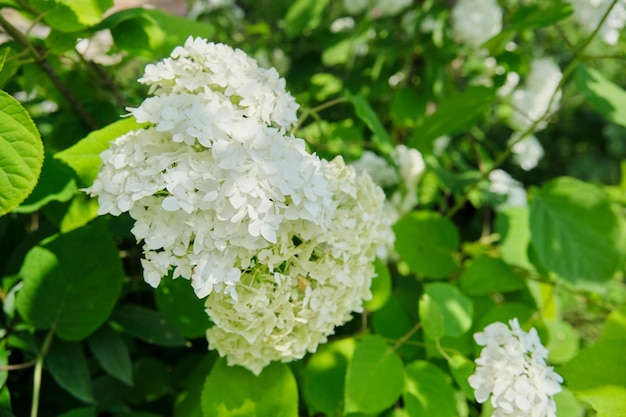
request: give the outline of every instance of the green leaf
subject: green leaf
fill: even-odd
[[[419,313],[424,330],[431,338],[436,339],[443,336],[456,337],[460,336],[470,329],[472,322],[473,306],[471,300],[464,296],[459,289],[450,284],[444,283],[433,283],[425,286],[425,291],[419,303]]]
[[[500,248],[503,260],[510,264],[519,266],[532,271],[533,267],[528,258],[528,248],[530,241],[529,214],[529,209],[525,207],[507,207],[497,212],[495,228],[500,237]]]
[[[468,380],[469,376],[473,374],[475,370],[474,362],[459,354],[454,354],[448,358],[448,363],[452,375],[455,381],[467,399],[475,402],[474,390],[469,384]]]
[[[121,291],[123,271],[114,241],[101,221],[68,233],[56,236],[33,248],[26,255],[20,273],[25,285],[17,294],[17,309],[24,319],[39,329],[47,329],[54,326],[59,337],[66,340],[82,340],[105,322],[113,308]]]
[[[358,412],[375,414],[391,406],[402,393],[403,379],[403,363],[396,353],[385,341],[380,335],[368,335],[358,342],[352,358],[348,365],[345,386],[345,404],[344,409],[346,413]]]
[[[371,322],[376,334],[389,339],[399,339],[413,328],[414,323],[408,313],[401,300],[399,300],[398,295],[394,294],[389,299],[387,303],[378,310],[374,311],[371,316]],[[404,344],[398,347],[397,351],[401,356],[411,358],[415,357],[419,350],[418,347],[412,344]],[[416,333],[409,340],[416,342],[422,342],[418,338]],[[411,302],[412,307],[415,302]]]
[[[432,278],[444,278],[450,276],[458,269],[458,263],[455,254],[460,241],[458,229],[451,221],[442,217],[438,213],[426,211],[417,211],[409,214],[398,221],[393,227],[396,237],[395,248],[397,252],[415,274]]]
[[[356,114],[367,126],[374,135],[372,139],[374,143],[383,155],[390,155],[394,148],[391,138],[367,100],[361,95],[356,95],[346,92],[346,96],[354,106]]]
[[[6,348],[6,342],[3,340],[0,344],[0,390],[4,387],[8,377],[8,371],[4,369],[8,364],[8,352]]]
[[[83,407],[81,408],[77,408],[58,416],[59,417],[97,417],[96,408],[94,407]]]
[[[626,126],[626,91],[606,78],[597,70],[581,65],[575,70],[574,75],[577,87],[592,107],[609,120],[622,126]]]
[[[381,308],[388,301],[391,294],[391,289],[392,285],[390,272],[386,264],[379,259],[375,259],[375,266],[376,276],[372,281],[372,285],[371,289],[372,293],[372,299],[365,301],[363,306],[369,311],[375,311]]]
[[[0,90],[0,217],[20,204],[34,189],[42,168],[44,157],[43,147],[39,133],[31,118],[19,102],[5,92]]]
[[[423,124],[417,128],[408,140],[409,146],[416,148],[421,151],[427,153],[432,153],[432,145],[434,140],[439,137],[445,135],[452,135],[461,131],[473,125],[486,111],[489,106],[494,100],[494,90],[484,87],[469,87],[464,92],[454,95],[446,97],[438,104],[437,109],[434,113],[424,119]]]
[[[174,417],[203,417],[201,404],[203,385],[218,357],[217,352],[212,351],[198,360],[188,356],[180,362],[187,360],[194,361],[190,372],[186,372],[184,380],[184,390],[178,396],[174,405]]]
[[[303,397],[312,413],[323,413],[327,415],[339,415],[342,410],[347,367],[355,349],[356,345],[354,338],[348,338],[322,345],[310,358],[302,371],[302,380],[300,387]]]
[[[50,154],[46,153],[39,181],[32,192],[21,205],[14,210],[15,212],[26,213],[35,212],[48,203],[52,201],[64,202],[70,200],[78,190],[72,169],[60,161],[53,158]]]
[[[110,319],[127,333],[139,339],[151,344],[163,346],[184,346],[186,342],[185,338],[181,335],[176,327],[159,312],[141,306],[128,304],[120,304],[115,309]]]
[[[481,255],[473,260],[460,277],[460,285],[462,290],[469,295],[484,295],[499,292],[508,292],[518,290],[524,287],[524,281],[508,264],[499,259],[485,255]]]
[[[113,6],[113,0],[32,0],[31,3],[33,7],[42,13],[43,19],[53,28],[62,32],[75,32],[96,24],[102,20],[103,13]]]
[[[289,39],[292,39],[301,33],[305,30],[313,30],[317,28],[322,21],[322,17],[329,3],[329,0],[297,0],[290,4],[284,19],[284,29],[286,34]]]
[[[582,350],[577,356],[557,371],[562,375],[567,382],[567,386],[575,393],[578,398],[590,404],[597,412],[599,417],[626,417],[626,372],[626,345],[621,341],[607,340],[602,341]]]
[[[619,222],[604,193],[597,186],[567,177],[561,177],[546,183],[537,193],[531,206],[530,219],[531,241],[536,250],[540,261],[545,267],[571,282],[586,287],[595,287],[610,280],[623,259],[619,250],[622,238]]]
[[[178,330],[182,335],[188,338],[197,338],[205,335],[207,329],[210,323],[204,307],[204,300],[198,298],[195,294],[188,280],[180,279],[174,280],[163,280],[156,290],[155,296],[158,309]]]
[[[551,321],[546,323],[549,336],[549,341],[546,346],[549,352],[548,361],[552,364],[561,364],[566,362],[573,358],[579,351],[580,337],[577,331],[568,323],[559,319],[558,321]]]
[[[204,416],[227,417],[235,416],[248,417],[261,417],[265,416],[282,417],[298,417],[298,393],[295,379],[290,369],[284,364],[275,362],[264,368],[260,375],[256,376],[248,370],[238,366],[227,366],[225,359],[220,359],[216,363],[206,380],[202,395],[202,407]]]
[[[168,371],[164,363],[155,358],[148,356],[136,360],[133,366],[134,385],[125,392],[124,397],[130,404],[139,404],[154,401],[166,394],[170,388],[170,380]]]
[[[425,361],[413,361],[405,366],[405,383],[403,393],[403,399],[407,413],[409,417],[419,417],[423,416],[434,417],[457,417],[455,393],[449,377],[436,366]]]
[[[69,165],[77,174],[83,184],[87,186],[91,185],[97,176],[101,164],[100,153],[109,148],[109,142],[124,134],[141,127],[132,116],[113,123],[99,130],[94,131],[71,147],[55,154],[55,158],[57,158]]]
[[[89,403],[95,403],[90,375],[86,359],[82,350],[81,344],[77,342],[68,343],[61,340],[54,340],[50,350],[46,358],[46,364],[55,381],[62,387],[71,394],[82,401]]]
[[[390,105],[391,115],[395,125],[403,127],[414,127],[417,123],[417,122],[422,120],[426,112],[426,99],[415,91],[415,89],[407,87],[403,87],[395,91]]]
[[[89,347],[94,356],[104,371],[128,385],[133,385],[132,365],[128,348],[120,335],[115,331],[111,329],[108,325],[104,325],[91,335],[88,340]]]

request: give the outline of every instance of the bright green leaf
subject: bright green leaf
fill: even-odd
[[[204,304],[204,300],[198,298],[195,294],[188,280],[180,279],[174,280],[163,280],[155,292],[156,304],[159,310],[179,331],[184,336],[190,338],[197,338],[205,335],[206,331],[209,326],[209,320],[205,311]]]
[[[330,415],[338,415],[342,409],[345,382],[347,367],[355,349],[356,344],[354,338],[348,338],[322,345],[308,360],[302,372],[302,382],[300,386],[304,399],[312,412],[320,412]]]
[[[128,385],[133,385],[132,365],[128,348],[120,335],[115,331],[111,329],[108,325],[104,325],[95,332],[91,334],[88,340],[89,348],[100,365],[107,373]]]
[[[409,331],[415,325],[401,301],[395,293],[389,299],[386,304],[379,309],[373,312],[371,316],[371,322],[375,333],[389,339],[399,339]],[[415,357],[419,349],[418,347],[412,344],[404,344],[398,347],[397,351],[401,356],[410,358]],[[414,342],[419,342],[417,335],[413,335],[410,340]]]
[[[619,222],[604,193],[597,186],[567,177],[561,177],[546,183],[536,194],[531,208],[530,219],[531,239],[541,263],[547,268],[569,281],[584,286],[595,286],[610,280],[623,259],[619,251],[621,234]]]
[[[39,181],[32,192],[21,205],[14,210],[15,212],[26,213],[35,212],[48,203],[52,201],[64,202],[70,200],[78,190],[72,169],[60,161],[55,159],[46,152]]]
[[[317,28],[321,22],[325,10],[330,0],[297,0],[292,2],[288,9],[284,19],[284,29],[288,38],[292,39],[301,33],[305,30],[313,30]]]
[[[528,248],[530,240],[529,217],[529,209],[525,207],[517,207],[511,206],[497,212],[495,225],[496,231],[500,236],[500,248],[503,260],[510,264],[519,266],[526,269],[532,269],[532,265],[528,258]]]
[[[185,338],[181,335],[176,327],[159,312],[138,305],[124,304],[120,304],[115,309],[110,319],[126,332],[148,343],[163,346],[184,346],[186,342]]]
[[[345,386],[345,412],[377,413],[391,406],[401,394],[403,383],[403,365],[401,360],[393,349],[385,341],[380,335],[368,335],[358,342],[352,358],[348,365]]]
[[[473,401],[475,400],[473,387],[472,389],[468,381],[469,376],[473,374],[475,370],[474,362],[459,354],[454,354],[448,358],[448,362],[452,376],[463,393],[465,397]]]
[[[20,204],[34,189],[42,168],[44,157],[43,147],[39,133],[32,120],[20,103],[4,91],[0,91],[0,217]]]
[[[90,403],[95,402],[93,395],[91,380],[86,359],[82,350],[81,344],[77,342],[65,342],[61,340],[54,340],[51,348],[46,357],[46,364],[48,369],[57,383],[67,391],[77,398],[85,402]]]
[[[576,69],[574,74],[577,88],[585,97],[590,105],[597,111],[609,120],[622,126],[626,126],[626,91],[606,78],[597,70],[581,65]]]
[[[55,154],[55,158],[59,159],[74,169],[83,184],[88,186],[92,184],[96,177],[101,164],[100,153],[107,149],[111,141],[124,134],[132,130],[140,128],[140,126],[133,117],[129,117],[120,120],[90,134],[71,147]]]
[[[444,283],[433,283],[426,285],[424,293],[419,303],[419,309],[420,317],[424,330],[431,338],[436,339],[443,336],[456,337],[460,336],[470,329],[472,322],[473,306],[471,300],[464,296],[459,289],[450,284]]]
[[[561,364],[567,362],[575,356],[579,350],[580,341],[580,337],[577,331],[571,325],[564,321],[560,320],[556,321],[550,321],[546,323],[549,336],[549,341],[546,347],[549,352],[548,361],[553,364]]]
[[[202,407],[204,416],[225,417],[262,417],[266,416],[279,417],[298,417],[298,392],[295,379],[289,367],[282,363],[270,363],[258,376],[239,366],[228,366],[225,359],[220,359],[216,363],[206,380],[202,395]]]
[[[459,266],[455,256],[460,240],[459,232],[454,224],[449,220],[442,217],[437,213],[426,211],[413,212],[399,220],[393,227],[396,236],[395,249],[415,274],[432,278],[444,278],[454,273]]]
[[[372,299],[365,301],[363,306],[369,311],[375,311],[381,308],[388,300],[391,295],[391,288],[392,284],[391,280],[391,276],[387,265],[377,258],[375,264],[376,277],[372,281],[372,285],[371,289],[372,293]]]
[[[583,406],[576,398],[572,391],[566,387],[562,387],[562,391],[555,395],[554,398],[557,410],[557,417],[582,417],[586,415],[585,411],[586,407]]]
[[[31,249],[26,256],[20,273],[24,281],[24,286],[17,294],[17,309],[24,319],[39,329],[46,329],[54,326],[59,337],[66,340],[76,340],[83,339],[100,326],[108,317],[121,291],[123,274],[121,262],[114,242],[103,222],[98,222],[65,234],[58,235]]]
[[[113,0],[31,0],[32,6],[41,12],[44,20],[53,28],[62,32],[75,32],[96,24],[102,20],[102,14],[113,5]]]
[[[424,416],[433,417],[457,417],[455,394],[449,377],[436,366],[425,361],[415,361],[406,365],[405,372],[405,383],[403,393],[403,400],[409,417],[420,417]]]
[[[466,294],[473,295],[484,295],[499,292],[508,292],[518,290],[524,287],[524,281],[510,266],[501,260],[486,255],[482,255],[473,260],[460,277],[460,284],[461,288]]]

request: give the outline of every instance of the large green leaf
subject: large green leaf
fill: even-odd
[[[116,307],[112,315],[111,320],[123,330],[129,334],[151,344],[163,346],[184,346],[187,342],[175,326],[159,312],[138,305],[128,304],[121,304]]]
[[[442,217],[438,213],[426,211],[413,212],[399,220],[393,227],[396,236],[395,249],[415,274],[432,278],[444,278],[457,271],[458,265],[455,254],[460,241],[458,229],[451,221]]]
[[[530,219],[531,241],[537,252],[538,257],[542,265],[569,281],[584,286],[596,286],[611,279],[622,260],[622,254],[620,249],[623,245],[619,221],[604,193],[597,186],[567,177],[561,177],[546,183],[536,194],[531,208]]]
[[[431,338],[436,339],[444,336],[453,337],[458,337],[470,329],[472,322],[473,306],[471,300],[464,296],[459,289],[452,285],[447,283],[433,283],[427,285],[419,303],[419,311],[420,317],[424,330]]]
[[[190,338],[197,338],[205,335],[207,329],[210,323],[204,307],[204,300],[198,298],[195,294],[188,280],[182,279],[174,280],[163,280],[157,289],[155,294],[157,306],[159,310],[179,331],[184,336]]]
[[[471,126],[484,114],[488,107],[494,100],[494,90],[484,87],[470,87],[462,93],[446,97],[439,103],[436,111],[424,120],[423,124],[416,129],[409,139],[409,145],[418,149],[423,152],[430,153],[432,150],[432,144],[435,139],[444,135],[451,135],[459,132]]]
[[[522,278],[506,263],[502,260],[485,255],[483,255],[474,259],[469,265],[463,273],[460,278],[461,289],[467,294],[472,295],[483,295],[498,292],[508,292],[517,290],[523,288],[524,282]]]
[[[495,225],[496,231],[500,236],[500,248],[503,260],[510,264],[519,266],[528,269],[533,268],[528,258],[528,248],[530,240],[529,217],[529,209],[525,207],[517,207],[511,206],[497,212]]]
[[[345,402],[344,409],[346,413],[360,412],[375,414],[391,406],[401,395],[403,384],[403,363],[391,346],[390,347],[380,335],[366,335],[357,345],[352,358],[348,365],[345,386]]]
[[[391,286],[392,288],[391,276],[387,265],[379,259],[376,259],[375,264],[376,277],[372,281],[371,292],[372,290],[372,299],[365,301],[363,306],[369,311],[375,311],[381,308],[389,299],[391,295]]]
[[[41,12],[44,20],[53,28],[62,32],[74,32],[99,23],[102,19],[103,13],[113,6],[113,0],[31,0],[32,6]]]
[[[0,90],[0,217],[20,204],[33,190],[40,174],[44,158],[43,146],[38,131],[30,117],[19,102],[5,92]]]
[[[48,369],[57,383],[70,393],[80,400],[89,403],[95,402],[93,395],[91,380],[86,359],[82,350],[81,344],[77,342],[65,342],[61,340],[55,340],[46,358],[46,364]]]
[[[123,270],[116,246],[103,222],[98,222],[65,234],[58,235],[31,249],[26,256],[20,272],[25,284],[17,296],[17,307],[20,314],[24,319],[39,329],[47,329],[54,326],[59,337],[66,340],[77,340],[85,338],[103,323],[108,317],[114,306],[121,291]]]
[[[74,169],[83,184],[88,186],[91,185],[97,176],[101,164],[100,153],[109,148],[109,142],[122,135],[140,127],[132,116],[113,123],[99,130],[92,132],[73,146],[55,154],[55,158],[59,159]]]
[[[342,410],[347,367],[355,349],[356,344],[354,338],[347,338],[321,346],[308,360],[302,372],[302,380],[300,387],[303,396],[312,413],[321,412],[327,415],[339,415]]]
[[[420,360],[407,364],[405,370],[405,383],[403,393],[403,398],[406,410],[409,417],[420,417],[424,416],[433,417],[457,417],[455,394],[452,382],[448,376],[436,366],[425,361]]]
[[[268,366],[257,376],[242,367],[227,365],[225,359],[220,359],[216,363],[206,380],[202,395],[202,407],[204,416],[225,417],[262,417],[266,416],[279,417],[298,417],[298,392],[295,379],[289,367],[281,363],[273,363]]]
[[[626,91],[606,78],[597,70],[581,65],[574,72],[577,88],[585,97],[590,105],[597,111],[609,120],[626,127]]]
[[[128,385],[133,385],[132,365],[128,348],[119,333],[111,329],[108,325],[104,325],[91,335],[88,340],[89,348],[100,365],[107,373]]]

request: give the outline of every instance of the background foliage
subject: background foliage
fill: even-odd
[[[113,0],[0,0],[0,168],[0,265],[2,309],[0,324],[0,415],[125,416],[423,416],[444,417],[490,415],[489,406],[477,406],[467,380],[478,352],[471,335],[492,322],[518,317],[525,328],[536,327],[550,351],[550,361],[565,378],[564,391],[557,396],[558,416],[626,416],[626,319],[624,278],[626,179],[626,74],[622,71],[626,38],[611,46],[577,29],[568,2],[500,1],[505,11],[503,30],[485,44],[486,55],[452,37],[449,1],[378,2],[355,12],[347,2],[311,0],[243,0],[214,7],[208,2],[190,5],[187,17],[163,9],[111,9]],[[341,153],[350,162],[369,149],[389,159],[395,145],[404,143],[421,151],[427,167],[419,186],[419,205],[395,224],[397,261],[377,263],[378,276],[365,312],[343,327],[318,351],[293,364],[272,364],[258,378],[244,369],[229,367],[208,348],[203,334],[210,323],[187,282],[165,280],[155,292],[141,280],[140,250],[129,230],[132,222],[128,216],[96,218],[97,204],[80,191],[93,182],[100,162],[98,156],[111,140],[137,126],[134,120],[122,117],[127,106],[137,106],[148,93],[136,82],[146,64],[166,56],[191,34],[241,48],[265,66],[276,66],[301,105],[297,136],[305,138],[312,150],[327,158]],[[512,157],[511,131],[506,122],[512,108],[498,92],[510,71],[526,76],[533,56],[553,56],[562,70],[560,109],[537,135],[546,152],[534,170],[525,171]],[[503,196],[490,189],[490,173],[500,167],[522,183],[528,194],[528,206],[503,206]],[[97,35],[109,30],[113,44],[98,52],[77,50],[77,44],[91,38],[90,48],[101,48]],[[341,29],[337,19],[354,15],[348,29]],[[436,139],[447,134],[450,143],[442,150]]]

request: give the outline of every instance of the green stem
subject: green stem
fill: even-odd
[[[348,101],[347,97],[339,97],[334,99],[327,102],[321,104],[313,108],[309,108],[303,109],[303,111],[295,126],[291,129],[291,133],[294,134],[296,133],[309,116],[314,115],[326,109],[338,104]]]
[[[393,350],[397,350],[400,346],[407,342],[421,327],[421,322],[417,322],[410,330],[399,339],[396,342],[393,347]]]
[[[55,333],[55,329],[53,326],[48,332],[44,340],[41,351],[36,359],[33,380],[33,396],[30,417],[38,417],[38,412],[40,395],[41,385],[41,380],[44,360],[50,348]]]
[[[468,186],[464,191],[463,195],[445,215],[446,218],[452,218],[458,211],[464,207],[469,198],[469,194],[478,187],[481,182],[487,179],[490,173],[501,166],[512,154],[512,150],[515,145],[534,132],[537,126],[550,116],[552,105],[558,94],[562,89],[566,81],[568,81],[573,71],[584,58],[584,52],[591,42],[594,39],[610,13],[619,0],[612,0],[611,4],[607,9],[599,23],[595,29],[580,45],[576,50],[573,58],[563,72],[562,78],[551,96],[546,110],[543,115],[530,125],[527,129],[523,131],[509,143],[507,147],[495,160],[491,167],[483,172],[480,178]]]

